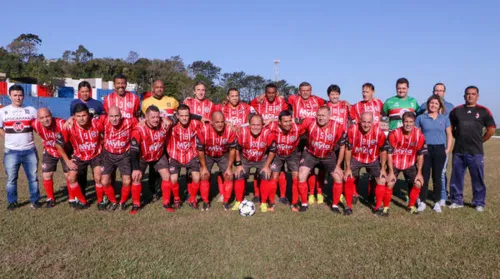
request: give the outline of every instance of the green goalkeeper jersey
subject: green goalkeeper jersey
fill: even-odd
[[[389,118],[390,122],[389,123],[389,128],[391,131],[398,128],[402,126],[402,116],[406,111],[410,111],[415,113],[418,110],[419,106],[416,99],[412,97],[407,96],[405,100],[397,96],[393,96],[385,101],[383,108],[384,112]]]

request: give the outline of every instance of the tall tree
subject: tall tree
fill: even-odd
[[[221,68],[216,66],[210,61],[195,61],[187,67],[191,75],[196,79],[197,76],[202,76],[207,80],[205,81],[210,81],[211,84],[215,84],[219,81],[221,70]]]
[[[38,55],[38,46],[40,46],[42,42],[38,35],[29,33],[27,34],[22,34],[11,42],[7,47],[9,51],[20,56],[22,61],[26,62],[30,61],[32,57]]]
[[[137,59],[138,61],[140,57],[138,53],[134,51],[129,51],[128,55],[125,61],[130,64],[133,64],[137,62]]]

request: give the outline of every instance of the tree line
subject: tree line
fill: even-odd
[[[190,64],[186,65],[181,57],[176,55],[166,59],[150,59],[142,57],[135,51],[130,51],[126,58],[95,58],[93,53],[81,44],[74,50],[65,50],[61,57],[56,59],[48,59],[42,54],[37,51],[43,40],[36,34],[21,34],[5,47],[0,47],[0,71],[5,73],[13,80],[21,80],[25,82],[43,84],[51,86],[54,78],[102,78],[106,81],[111,81],[116,74],[125,74],[128,78],[129,82],[138,84],[138,93],[150,91],[153,80],[160,79],[164,81],[166,86],[166,94],[181,100],[192,94],[192,87],[195,82],[202,81],[207,84],[207,98],[217,103],[225,98],[228,89],[234,87],[240,90],[242,100],[249,101],[263,92],[266,83],[274,82],[259,75],[251,75],[242,71],[238,72],[226,73],[219,67],[215,65],[210,61],[195,61]],[[287,96],[298,91],[295,86],[288,84],[286,80],[278,80],[277,84],[280,94]]]

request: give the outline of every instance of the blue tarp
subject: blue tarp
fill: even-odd
[[[62,87],[58,88],[58,97],[61,98],[74,98],[74,94],[75,92],[73,87]]]
[[[65,119],[69,118],[70,114],[70,105],[73,99],[65,98],[39,97],[25,96],[23,104],[26,106],[32,106],[38,109],[42,107],[46,107],[50,109],[54,117],[64,118]],[[0,98],[0,102],[4,107],[12,103],[9,97],[1,94]]]
[[[20,83],[15,85],[19,85],[23,87],[25,96],[32,96],[32,85],[30,84],[22,84]]]

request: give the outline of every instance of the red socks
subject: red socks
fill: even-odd
[[[203,202],[208,203],[209,201],[210,184],[208,180],[202,180],[199,185],[200,185],[200,192]]]
[[[303,204],[307,204],[308,200],[308,183],[306,182],[299,182],[298,185],[298,190],[300,197],[301,201]]]
[[[334,182],[333,187],[333,200],[332,205],[337,206],[340,201],[341,194],[342,194],[343,185],[342,183],[338,183]]]
[[[279,179],[278,178],[280,193],[280,198],[282,198],[286,197],[287,182],[286,175],[284,172],[280,172]]]
[[[80,186],[77,181],[75,184],[71,185],[70,186],[71,192],[73,193],[74,197],[78,199],[79,201],[80,202],[86,205],[87,203],[86,199],[81,190]]]
[[[392,200],[393,189],[388,189],[390,188],[386,187],[385,191],[384,200],[383,198],[384,207],[388,207],[390,206],[391,198]]]
[[[162,180],[161,184],[162,196],[162,204],[165,205],[170,203],[171,195],[171,191],[172,185],[170,181],[168,181]]]
[[[296,205],[298,202],[298,197],[299,193],[298,186],[299,184],[298,179],[294,178],[293,180],[292,178],[292,200],[291,204],[294,205]]]
[[[43,184],[47,197],[48,201],[50,198],[50,200],[55,201],[54,193],[53,180],[51,179],[49,180],[43,180]]]
[[[260,194],[261,204],[263,204],[267,202],[269,195],[269,181],[267,180],[261,180],[260,183]]]
[[[309,189],[309,195],[314,195],[315,193],[316,182],[316,178],[315,174],[310,174],[310,175],[307,182]]]
[[[409,208],[415,206],[415,205],[420,193],[420,188],[418,188],[414,185],[411,190],[410,193],[409,197],[409,201],[408,206]]]
[[[142,186],[139,182],[138,184],[132,184],[131,188],[132,194],[132,199],[133,205],[140,206],[141,204],[141,198]]]
[[[131,186],[128,186],[122,185],[121,193],[121,197],[120,202],[122,204],[126,203],[127,199],[128,200],[131,190]]]
[[[223,196],[225,195],[225,186],[224,182],[225,183],[222,178],[221,175],[218,175],[217,178],[218,184],[219,194]]]
[[[71,189],[69,181],[66,178],[66,184],[68,192],[68,201],[71,202],[75,200],[75,197],[72,190]]]
[[[243,199],[245,188],[245,180],[237,180],[235,181],[234,182],[234,187],[236,199],[239,202],[243,201]]]
[[[384,197],[387,189],[385,185],[377,185],[375,189],[375,195],[376,201],[375,210],[377,210],[381,207],[384,200]],[[392,192],[391,195],[392,197]],[[390,203],[390,200],[389,201]]]
[[[275,204],[275,200],[277,189],[277,181],[272,179],[266,182],[268,182],[268,194],[269,202],[271,205]]]
[[[254,197],[258,197],[256,198],[260,197],[259,181],[254,177],[254,182],[253,180],[254,186]]]
[[[344,191],[347,207],[351,208],[352,210],[352,200],[354,192],[355,187],[355,182],[354,178],[351,177],[346,180],[344,187]]]
[[[112,185],[105,185],[107,186],[103,186],[103,190],[105,194],[108,198],[111,203],[117,203],[116,196],[115,198],[115,193],[114,189]]]
[[[174,185],[172,182],[171,187],[173,193],[174,199],[174,201],[180,201],[179,187],[179,183],[177,181]]]
[[[228,203],[230,198],[232,194],[233,188],[233,181],[225,181],[224,184],[224,190],[223,195],[224,199],[224,203]]]

